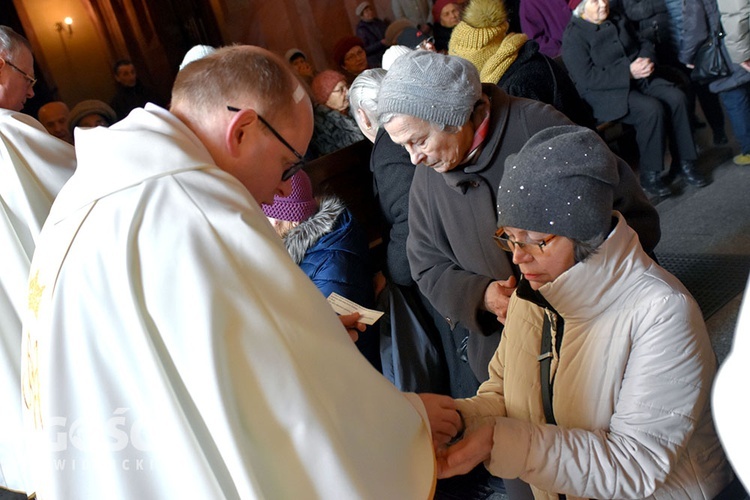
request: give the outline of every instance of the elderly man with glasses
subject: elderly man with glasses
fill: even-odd
[[[107,491],[118,498],[428,498],[436,478],[429,427],[420,397],[400,393],[368,364],[321,293],[291,258],[259,206],[292,194],[291,176],[303,166],[300,152],[306,150],[314,128],[310,99],[284,60],[259,47],[231,46],[190,63],[177,74],[169,111],[149,103],[113,126],[80,130],[76,138],[79,169],[55,202],[32,263],[25,331],[23,391],[27,417],[35,423],[35,462],[45,485],[44,498],[86,498],[94,491]],[[53,467],[62,462],[72,468]]]
[[[57,193],[72,174],[75,167],[75,156],[72,146],[50,135],[38,121],[20,112],[28,98],[34,95],[34,60],[29,42],[23,37],[7,26],[0,26],[0,180],[0,289],[0,498],[12,494],[2,490],[7,489],[31,494],[34,490],[23,457],[21,393],[21,320],[26,308],[26,294],[30,262],[35,249],[35,242]]]

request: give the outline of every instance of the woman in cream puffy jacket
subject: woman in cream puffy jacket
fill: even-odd
[[[530,484],[536,499],[581,498],[660,498],[713,499],[732,483],[733,477],[714,429],[708,398],[717,365],[699,307],[682,284],[645,254],[636,235],[612,207],[612,188],[617,180],[614,155],[594,132],[577,127],[552,127],[535,134],[517,155],[509,157],[498,192],[498,244],[510,252],[524,277],[510,302],[503,338],[489,368],[491,378],[480,387],[476,397],[455,401],[465,435],[457,444],[438,450],[439,475],[444,477],[464,472],[482,461],[493,475],[505,478],[520,478]],[[443,411],[429,410],[434,430],[452,418],[449,403]],[[543,330],[549,325],[549,347],[542,347]],[[545,385],[540,372],[547,364],[549,384]],[[546,410],[543,391],[548,390],[550,404]]]

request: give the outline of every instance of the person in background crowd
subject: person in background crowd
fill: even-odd
[[[641,186],[655,198],[672,196],[672,189],[662,179],[667,143],[670,143],[674,170],[678,171],[688,184],[698,187],[708,186],[709,180],[696,167],[697,155],[691,127],[688,98],[670,82],[655,75],[656,66],[653,44],[647,39],[638,40],[628,20],[615,11],[610,12],[608,0],[584,0],[573,9],[573,16],[564,33],[562,50],[565,65],[582,98],[591,105],[596,119],[601,122],[618,120],[635,128],[640,160],[639,165]]]
[[[116,62],[113,69],[115,79],[117,86],[116,92],[110,103],[111,107],[115,110],[118,120],[122,119],[133,109],[145,106],[149,102],[156,102],[153,92],[138,80],[135,65],[129,60],[123,59]]]
[[[52,101],[40,107],[38,113],[38,118],[40,122],[50,134],[68,143],[72,144],[72,136],[69,131],[69,119],[70,111],[67,105],[61,101]]]
[[[468,60],[478,69],[482,83],[495,83],[510,95],[533,99],[550,104],[577,124],[593,128],[595,123],[590,107],[581,98],[566,71],[552,60],[540,53],[538,44],[523,33],[509,33],[507,17],[502,0],[472,0],[465,10],[463,20],[454,29],[448,53]]]
[[[414,27],[407,27],[401,32],[397,38],[397,42],[398,46],[403,46],[413,50],[421,49],[422,50],[436,51],[434,43],[434,38],[428,34]]]
[[[328,154],[364,139],[355,119],[351,116],[348,95],[348,87],[344,74],[331,70],[327,70],[318,74],[313,80],[312,91],[316,104],[314,108],[315,122],[314,134],[310,145],[313,156],[320,156]]]
[[[462,9],[456,1],[452,0],[436,0],[432,10],[434,23],[432,31],[435,42],[435,50],[442,53],[447,53],[449,43],[453,29],[461,20]]]
[[[350,112],[354,117],[359,128],[362,133],[370,142],[374,141],[379,128],[379,124],[377,120],[377,96],[379,92],[380,84],[386,73],[386,70],[379,68],[364,70],[354,81],[349,89],[348,95]]]
[[[720,98],[709,90],[707,85],[694,82],[693,87],[707,121],[711,127],[713,132],[713,141],[715,145],[721,145],[725,144],[726,133],[724,124],[725,120],[721,104]],[[672,53],[677,55],[677,59],[679,63],[678,67],[685,70],[689,74],[690,70],[679,61],[683,32],[682,19],[682,0],[664,0],[670,19],[669,27],[671,31],[669,41],[672,45],[670,49]],[[701,126],[697,122],[694,126]]]
[[[355,36],[347,36],[338,40],[334,46],[333,53],[333,57],[335,62],[345,75],[347,85],[351,84],[356,76],[366,69],[368,69],[368,64],[367,57],[362,39]]]
[[[71,145],[54,137],[36,120],[22,112],[26,99],[34,96],[34,59],[29,41],[9,27],[0,24],[0,179],[0,307],[0,498],[12,500],[24,500],[35,491],[37,485],[32,480],[25,448],[22,414],[21,373],[22,318],[27,308],[26,292],[28,285],[30,264],[40,232],[55,197],[73,173],[76,165],[75,152]]]
[[[740,154],[733,157],[733,162],[737,165],[750,165],[750,73],[741,66],[727,57],[731,72],[728,76],[714,80],[708,84],[709,90],[719,95],[728,115],[736,139],[740,147]],[[721,17],[716,0],[685,0],[682,16],[683,22],[683,31],[681,49],[679,58],[688,68],[692,68],[695,56],[701,46],[710,35],[711,30],[721,30]],[[722,45],[725,43],[722,37]]]
[[[200,59],[215,52],[216,48],[212,47],[212,46],[199,44],[192,47],[187,51],[181,62],[178,70],[182,70],[189,64],[192,62]]]
[[[101,126],[108,127],[116,122],[116,115],[113,109],[108,105],[102,101],[96,100],[86,100],[80,102],[71,110],[69,122],[69,129],[71,136],[74,136],[74,131],[75,127],[88,128]]]
[[[392,11],[394,15],[394,19],[406,18],[415,26],[422,31],[429,32],[429,24],[432,20],[431,15],[431,10],[432,4],[430,0],[391,0]]]
[[[459,421],[463,439],[438,455],[439,477],[452,476],[484,462],[492,474],[505,478],[519,477],[531,485],[536,499],[581,498],[739,498],[728,494],[738,487],[713,427],[709,399],[717,362],[698,305],[684,286],[645,254],[637,235],[612,206],[618,178],[617,159],[596,132],[576,126],[550,127],[534,135],[517,154],[508,156],[498,191],[497,230],[493,232],[498,246],[510,254],[523,276],[509,304],[503,339],[490,364],[490,378],[473,398],[457,401],[457,410],[440,410],[447,415],[432,420]]]
[[[690,71],[679,61],[680,39],[673,40],[674,31],[672,24],[677,21],[671,18],[665,0],[621,0],[622,5],[621,9],[627,18],[637,26],[637,37],[649,40],[655,48],[658,76],[675,83],[687,96],[690,109],[691,126],[694,130],[706,125],[695,115],[695,102],[697,96],[704,114],[712,130],[714,145],[720,146],[728,143],[725,128],[725,119],[719,98],[716,94],[710,92],[705,85],[692,82],[690,78]]]
[[[312,80],[316,73],[313,67],[307,59],[306,55],[301,50],[294,48],[287,50],[284,58],[289,62],[296,73],[303,82],[305,82],[308,87],[312,84]]]
[[[410,20],[403,18],[397,19],[390,24],[386,30],[384,42],[389,48],[393,46],[398,44],[397,40],[403,30],[409,27],[416,28],[416,26]]]
[[[359,4],[355,11],[360,20],[356,28],[356,34],[364,43],[364,49],[367,56],[367,60],[369,68],[377,68],[381,67],[381,61],[383,53],[388,47],[385,42],[385,35],[388,25],[384,20],[376,17],[375,9],[369,1],[364,1]]]
[[[539,44],[539,52],[551,58],[558,58],[561,54],[561,50],[563,33],[571,17],[571,10],[566,0],[520,0],[519,17],[522,32]]]
[[[414,395],[400,393],[363,359],[321,293],[293,261],[259,207],[291,192],[289,179],[304,165],[302,157],[313,131],[311,102],[284,59],[258,47],[232,45],[187,65],[175,78],[170,111],[151,105],[136,110],[114,127],[80,130],[76,139],[81,161],[76,174],[58,196],[32,262],[31,307],[25,319],[24,388],[27,415],[35,447],[35,463],[45,486],[40,498],[85,498],[116,486],[120,498],[428,498],[434,484],[434,457],[423,402]],[[63,447],[56,444],[63,427],[75,425],[82,438],[96,435],[115,419],[132,432],[132,441]],[[92,464],[75,470],[53,468],[59,460]]]
[[[384,53],[383,58],[383,64],[382,69],[387,71],[393,63],[398,57],[414,50],[412,48],[401,45],[393,45]]]
[[[342,200],[334,195],[323,196],[319,201],[314,198],[310,179],[304,171],[299,171],[291,179],[291,191],[287,196],[275,195],[272,205],[263,204],[261,208],[283,241],[292,259],[305,273],[325,297],[336,293],[366,308],[372,309],[375,303],[373,290],[372,271],[366,234]],[[353,339],[360,351],[377,370],[381,372],[381,367],[378,332],[376,327],[370,327]]]

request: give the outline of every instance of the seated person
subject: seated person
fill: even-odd
[[[592,107],[595,118],[600,122],[619,120],[634,127],[640,156],[639,167],[642,187],[654,197],[669,197],[673,192],[662,180],[667,139],[671,140],[673,163],[678,164],[682,175],[689,184],[699,187],[707,185],[709,181],[695,167],[697,156],[689,118],[689,105],[685,94],[668,81],[654,76],[655,67],[653,43],[645,39],[638,41],[628,20],[614,11],[610,15],[609,0],[584,0],[574,9],[572,18],[564,33],[562,53],[565,65],[580,94]]]
[[[364,139],[362,134],[356,122],[349,113],[348,87],[344,74],[331,70],[327,70],[320,73],[313,79],[312,88],[313,97],[316,103],[314,107],[314,120],[315,124],[313,137],[310,145],[311,151],[307,154],[313,157],[325,155]]]
[[[366,70],[357,77],[352,84],[349,90],[348,95],[351,113],[354,117],[358,126],[363,134],[370,142],[374,142],[379,126],[377,119],[377,97],[379,90],[380,84],[386,73],[386,69],[378,68]]]
[[[546,56],[553,58],[560,57],[563,32],[571,17],[571,9],[568,4],[567,0],[521,0],[519,8],[519,15],[522,32],[539,44],[539,51]]]
[[[313,67],[309,62],[305,54],[300,50],[296,48],[292,48],[287,51],[284,58],[290,63],[295,72],[303,82],[310,86],[316,73]]]
[[[364,48],[367,58],[369,68],[377,68],[381,67],[381,59],[384,52],[388,47],[385,43],[385,34],[389,23],[377,17],[373,5],[368,1],[363,1],[357,6],[355,11],[360,20],[356,28],[356,34],[364,43]]]
[[[292,259],[307,275],[326,297],[334,292],[367,308],[372,308],[374,304],[372,276],[367,237],[364,231],[341,200],[335,196],[325,196],[319,202],[314,198],[310,179],[304,171],[299,171],[291,179],[291,193],[286,197],[275,196],[273,205],[263,204],[261,208],[283,241]],[[376,369],[380,370],[379,338],[376,328],[369,327],[356,340],[357,347]]]
[[[333,49],[333,59],[340,69],[345,75],[347,85],[351,83],[357,75],[369,67],[364,43],[362,39],[356,36],[345,36],[337,41]]]
[[[68,106],[63,101],[52,101],[40,107],[38,111],[38,120],[50,134],[66,142],[72,144],[72,135],[68,128],[70,113]]]
[[[410,27],[417,28],[410,20],[403,18],[399,18],[392,22],[388,27],[386,31],[385,36],[384,43],[390,47],[391,46],[398,44],[397,40],[400,35],[406,27]]]
[[[465,9],[462,21],[454,28],[449,48],[449,54],[461,57],[471,62],[479,70],[482,83],[496,84],[509,95],[537,100],[552,105],[577,124],[593,128],[595,124],[590,108],[582,99],[567,73],[557,64],[539,51],[539,45],[524,34],[510,32],[507,12],[501,0],[473,0]]]
[[[387,49],[383,56],[382,63],[382,69],[387,71],[396,59],[401,56],[415,49],[401,45],[393,45]]]
[[[535,498],[656,498],[715,499],[733,481],[733,475],[714,429],[709,399],[717,364],[700,310],[685,286],[646,255],[636,234],[613,207],[613,191],[618,182],[617,159],[594,131],[575,126],[551,127],[535,134],[516,155],[509,156],[498,191],[496,241],[520,269],[522,278],[510,301],[503,338],[490,364],[490,379],[480,387],[475,397],[455,402],[456,410],[428,411],[435,428],[448,432],[467,430],[462,440],[438,454],[438,477],[450,476],[484,462],[493,476],[522,479],[532,486]]]
[[[74,137],[74,129],[77,127],[88,128],[100,126],[107,127],[111,126],[117,119],[115,112],[109,105],[99,100],[85,100],[77,104],[70,112],[69,125],[70,136]]]
[[[458,3],[453,0],[436,0],[432,10],[433,16],[433,27],[432,32],[435,42],[435,50],[442,53],[447,53],[449,43],[453,29],[461,20],[461,9]]]

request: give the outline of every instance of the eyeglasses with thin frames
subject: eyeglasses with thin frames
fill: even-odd
[[[504,228],[500,227],[493,237],[498,246],[503,250],[508,252],[513,253],[516,247],[525,252],[531,255],[540,255],[544,253],[544,247],[553,239],[558,235],[552,235],[539,242],[521,242],[515,241],[507,237],[502,236],[505,232]]]
[[[37,81],[37,79],[28,74],[21,69],[17,66],[9,61],[10,60],[0,58],[6,64],[21,74],[26,79],[29,86],[33,88]]]
[[[298,161],[293,164],[282,173],[281,181],[287,181],[306,165],[304,157],[291,146],[259,113],[256,113],[257,117],[281,143],[294,154]],[[227,105],[227,109],[231,112],[238,112],[242,109],[232,106]]]

